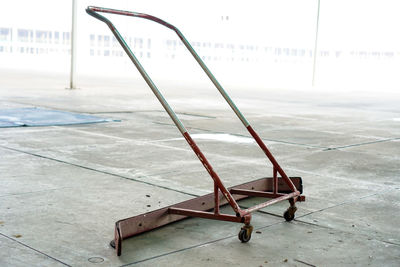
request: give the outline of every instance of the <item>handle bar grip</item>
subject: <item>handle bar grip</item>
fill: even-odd
[[[176,27],[169,23],[161,19],[154,16],[142,13],[128,11],[98,7],[92,6],[88,6],[86,10],[87,13],[92,16],[100,20],[113,27],[112,23],[106,18],[103,16],[97,13],[98,12],[113,14],[120,15],[135,17],[137,17],[153,21],[173,30],[180,36],[181,35],[179,31]]]

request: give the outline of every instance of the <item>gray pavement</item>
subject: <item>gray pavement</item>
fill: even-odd
[[[288,223],[281,216],[289,203],[281,202],[254,213],[252,223],[255,228],[251,241],[243,245],[237,237],[241,224],[195,218],[182,221],[124,241],[122,256],[118,257],[108,243],[113,237],[114,221],[150,211],[211,192],[213,185],[205,170],[142,80],[80,77],[78,90],[66,90],[67,76],[1,70],[0,75],[0,109],[24,107],[39,107],[95,115],[115,121],[93,124],[60,126],[0,128],[0,266],[350,266],[400,266],[400,92],[324,91],[320,88],[306,91],[275,89],[226,87],[228,92],[290,176],[302,176],[306,202],[299,203],[295,221]],[[211,85],[196,85],[163,82],[160,87],[222,179],[229,186],[272,175],[271,166],[233,113]],[[260,200],[254,198],[239,202],[245,208]]]

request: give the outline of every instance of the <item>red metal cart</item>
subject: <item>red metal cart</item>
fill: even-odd
[[[244,223],[238,235],[239,239],[243,242],[249,242],[253,228],[250,224],[251,218],[251,213],[270,205],[285,200],[289,200],[290,206],[284,213],[284,218],[288,221],[293,220],[297,209],[295,205],[296,201],[304,201],[306,197],[302,195],[302,181],[300,177],[288,177],[259,136],[253,129],[223,88],[210,71],[183,35],[176,27],[156,17],[147,14],[90,6],[85,11],[90,15],[107,24],[110,29],[159,101],[171,118],[185,139],[214,181],[214,192],[209,194],[147,213],[117,221],[115,225],[115,237],[110,243],[116,250],[118,257],[121,253],[122,240],[185,218],[194,217]],[[260,179],[229,188],[226,187],[188,132],[133,53],[123,38],[110,20],[99,14],[99,12],[147,19],[158,23],[174,31],[193,56],[252,136],[273,165],[273,177]],[[267,201],[246,209],[239,208],[237,201],[249,197],[259,197],[270,198]],[[220,206],[231,205],[235,215],[220,213]]]

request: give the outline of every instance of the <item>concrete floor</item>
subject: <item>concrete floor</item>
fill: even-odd
[[[255,228],[251,241],[243,245],[237,237],[241,224],[193,218],[173,224],[152,232],[124,241],[122,256],[118,258],[109,243],[113,236],[115,221],[146,212],[210,192],[212,188],[211,179],[143,82],[132,80],[113,81],[81,78],[79,90],[65,90],[66,76],[0,71],[0,109],[20,107],[40,107],[91,114],[120,121],[84,125],[6,128],[0,128],[0,266],[349,266],[400,266],[400,98],[400,94],[392,92],[337,92],[227,88],[237,104],[289,175],[302,177],[307,202],[299,203],[295,221],[288,223],[281,216],[289,203],[281,202],[253,214],[252,224]],[[226,104],[210,85],[198,86],[166,83],[160,87],[221,177],[228,186],[271,175],[271,166]],[[239,202],[244,207],[256,203],[257,198]]]

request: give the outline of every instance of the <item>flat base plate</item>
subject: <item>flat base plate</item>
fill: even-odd
[[[122,240],[160,227],[184,219],[189,218],[187,216],[171,214],[167,211],[172,207],[202,211],[208,211],[214,208],[214,192],[206,195],[195,198],[143,214],[117,221],[115,225],[115,236],[114,240],[110,242],[111,246],[116,249],[118,257],[121,253]],[[256,191],[271,192],[273,189],[273,178],[263,178],[246,183],[228,188],[228,190],[235,189],[255,190]],[[278,193],[292,193],[289,187],[282,178],[278,178]],[[302,193],[302,181],[300,177],[289,177],[299,192]],[[250,197],[245,195],[231,194],[236,201]],[[219,197],[221,206],[228,204],[228,203],[220,191]],[[304,201],[304,196],[300,196],[300,200]]]

